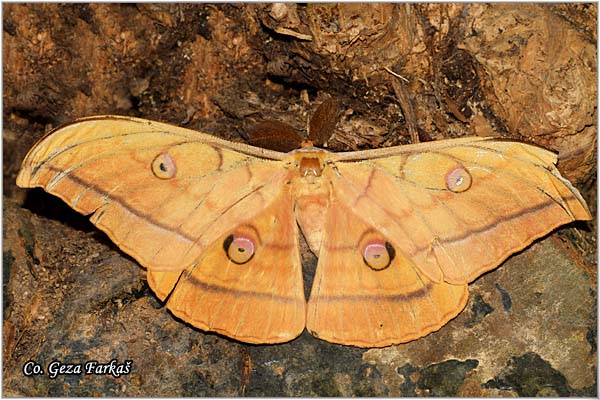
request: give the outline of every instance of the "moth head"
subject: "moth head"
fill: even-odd
[[[323,167],[319,158],[307,156],[300,159],[299,166],[300,175],[303,177],[321,177]]]

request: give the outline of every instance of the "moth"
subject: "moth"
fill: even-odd
[[[224,140],[214,136],[158,122],[130,117],[107,115],[80,119],[54,130],[38,141],[25,157],[16,183],[21,187],[41,187],[86,216],[125,252],[147,268],[148,284],[174,315],[205,331],[212,331],[248,343],[284,343],[297,337],[305,328],[316,337],[331,342],[362,347],[381,347],[414,340],[440,328],[464,309],[468,296],[468,283],[552,230],[571,221],[592,219],[581,194],[556,170],[557,155],[539,147],[514,141],[474,137],[438,141],[373,150],[335,153],[304,143],[303,147],[285,153]],[[318,262],[310,297],[305,300],[299,246],[300,229]]]

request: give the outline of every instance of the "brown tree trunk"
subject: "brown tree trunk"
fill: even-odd
[[[325,98],[339,99],[343,116],[327,146],[338,152],[471,135],[509,137],[534,143],[559,152],[559,170],[579,187],[596,216],[597,4],[273,4],[3,4],[4,281],[3,390],[8,396],[398,396],[421,395],[504,396],[509,395],[594,396],[596,384],[596,324],[595,221],[562,231],[569,244],[554,235],[509,260],[504,266],[480,278],[470,288],[470,301],[465,311],[439,332],[407,344],[372,351],[328,344],[305,334],[291,343],[274,346],[250,346],[197,330],[171,316],[146,286],[145,272],[88,222],[51,195],[15,188],[15,177],[28,148],[50,128],[80,117],[97,114],[124,114],[168,122],[242,142],[250,125],[264,119],[277,119],[305,132],[308,117]],[[132,372],[124,376],[75,374],[49,379],[47,367],[54,359],[66,363],[132,361]],[[30,360],[44,367],[44,376],[25,376],[22,369]],[[305,271],[314,269],[315,257],[304,251]]]

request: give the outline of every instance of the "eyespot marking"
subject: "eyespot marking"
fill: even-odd
[[[463,192],[467,190],[471,187],[472,182],[472,178],[470,174],[467,169],[462,166],[457,166],[448,172],[445,179],[446,183],[446,187],[451,191],[455,193],[459,193]]]
[[[376,271],[380,271],[389,267],[395,256],[395,251],[393,247],[389,242],[379,239],[369,241],[365,244],[362,250],[363,260],[368,267]]]
[[[250,261],[254,255],[256,247],[253,240],[248,236],[240,234],[232,234],[227,237],[223,243],[223,247],[228,258],[236,264],[241,265]]]
[[[176,176],[176,167],[175,162],[171,156],[167,153],[161,153],[155,157],[151,164],[152,171],[155,176],[161,179],[170,179]]]

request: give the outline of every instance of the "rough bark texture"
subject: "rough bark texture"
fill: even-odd
[[[596,4],[270,4],[266,5],[150,4],[5,4],[3,9],[4,109],[3,388],[5,395],[22,396],[338,396],[462,395],[467,396],[596,396],[596,222],[572,225],[536,244],[470,285],[470,301],[464,312],[437,333],[407,344],[372,351],[329,344],[304,334],[292,343],[274,346],[250,346],[192,328],[171,316],[147,287],[144,271],[83,218],[43,191],[16,189],[15,177],[26,151],[47,129],[79,117],[101,113],[133,115],[168,122],[243,142],[248,126],[263,119],[277,119],[305,131],[307,117],[324,98],[339,98],[344,113],[328,147],[340,151],[409,143],[412,137],[428,140],[469,135],[490,135],[527,140],[559,152],[559,170],[576,184],[596,214],[596,40]],[[46,368],[54,359],[66,363],[107,362],[132,360],[132,372],[123,376],[74,374],[50,379]],[[30,359],[44,367],[44,375],[25,377],[22,368]],[[304,266],[308,281],[317,259],[304,248]]]

